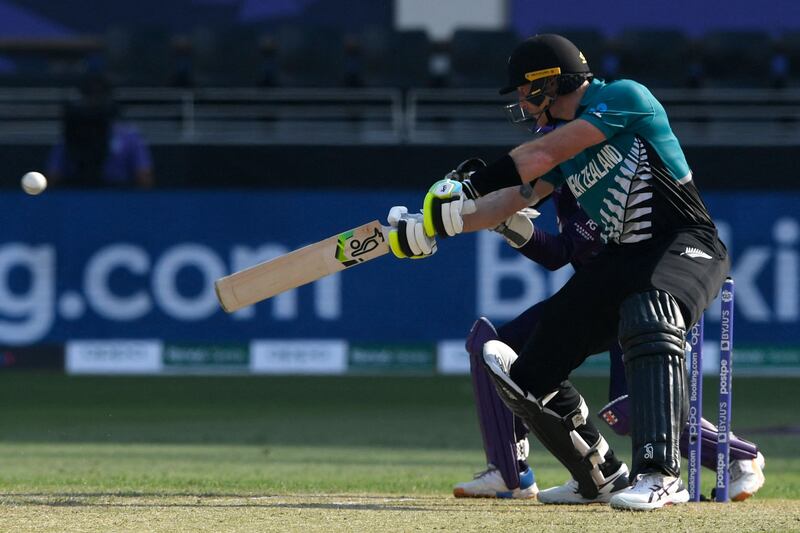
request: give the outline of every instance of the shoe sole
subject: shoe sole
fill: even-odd
[[[673,505],[687,503],[689,500],[689,496],[687,491],[685,498],[682,495],[679,500],[666,502],[661,505],[655,506],[648,503],[643,503],[639,504],[633,503],[629,503],[622,505],[611,502],[610,507],[617,510],[644,511],[652,511]]]
[[[539,499],[540,503],[547,505],[604,505],[608,504],[608,501],[595,500],[577,501],[544,501]]]
[[[754,493],[742,492],[732,498],[732,501],[739,502],[744,501],[748,499],[753,496]]]
[[[547,496],[546,494],[543,500],[540,492],[539,499],[538,497],[540,503],[548,505],[604,505],[609,503],[611,497],[613,497],[614,493],[603,499],[584,499],[580,501],[574,500],[559,500],[547,501]]]
[[[754,495],[760,488],[762,488],[765,482],[765,477],[762,471],[764,467],[763,456],[761,462],[754,458],[754,460],[759,468],[758,474],[761,474],[758,476],[759,480],[758,485],[755,489],[750,492],[744,491],[735,495],[731,496],[731,501],[739,502],[744,501],[748,499]]]
[[[745,501],[754,495],[764,484],[765,480],[762,474],[759,485],[753,490],[749,492],[743,491],[735,495],[731,496],[731,500],[737,502]]]
[[[537,497],[537,493],[527,494],[529,495],[521,494],[516,496],[511,492],[504,492],[492,494],[481,494],[469,493],[460,488],[452,490],[455,498],[496,499],[534,499]]]
[[[685,503],[687,502],[667,502],[662,505],[658,506],[651,506],[648,504],[638,504],[618,505],[610,504],[610,507],[615,510],[628,511],[644,512],[656,510],[678,504]]]

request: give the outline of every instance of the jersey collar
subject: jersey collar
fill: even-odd
[[[605,82],[596,78],[592,80],[592,81],[582,97],[580,102],[576,113],[576,117],[580,115],[584,110],[592,101],[595,97],[596,93],[605,85]]]

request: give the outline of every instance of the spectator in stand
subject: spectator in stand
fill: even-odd
[[[153,186],[153,166],[149,148],[135,126],[117,122],[118,106],[113,100],[111,84],[102,75],[90,75],[80,85],[80,100],[65,105],[62,126],[62,139],[51,151],[47,165],[48,176],[55,183],[65,186],[76,187],[149,188]]]

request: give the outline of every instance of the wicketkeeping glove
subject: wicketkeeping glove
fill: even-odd
[[[516,212],[502,223],[491,230],[501,234],[508,243],[510,245],[515,248],[519,248],[525,245],[531,239],[533,232],[533,225],[532,220],[539,216],[540,213],[535,209],[531,208],[526,208]]]
[[[389,241],[390,249],[397,258],[411,258],[416,259],[429,257],[435,253],[437,249],[435,238],[425,235],[423,228],[423,215],[419,213],[409,214],[406,206],[396,206],[391,208],[387,219],[392,228],[389,233]]]

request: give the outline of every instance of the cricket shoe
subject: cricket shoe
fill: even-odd
[[[554,487],[540,491],[538,497],[540,502],[546,504],[592,504],[599,503],[603,504],[608,503],[614,495],[624,491],[629,488],[628,471],[627,466],[623,463],[616,472],[609,476],[599,488],[598,495],[593,498],[587,498],[580,494],[578,481],[572,479],[563,485]]]
[[[659,473],[639,474],[635,483],[627,490],[614,495],[610,500],[610,506],[616,509],[646,511],[660,508],[669,505],[688,502],[690,496],[679,477],[674,477]]]
[[[763,471],[765,464],[764,456],[759,451],[755,459],[747,459],[732,461],[729,468],[729,496],[732,501],[744,501],[756,493],[765,484],[765,478]]]
[[[529,468],[519,474],[520,487],[515,489],[509,489],[506,485],[499,470],[494,465],[490,464],[486,470],[475,475],[474,480],[455,485],[453,493],[456,498],[507,498],[514,499],[535,498],[539,491],[535,481],[533,471]]]

